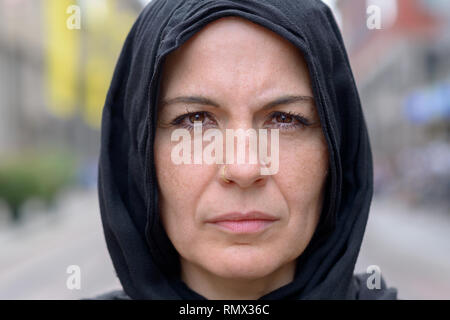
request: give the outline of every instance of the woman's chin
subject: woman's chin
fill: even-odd
[[[268,276],[275,271],[277,267],[274,261],[261,261],[261,259],[254,258],[250,257],[244,257],[238,258],[234,257],[230,258],[221,260],[216,260],[213,265],[207,266],[208,271],[213,274],[222,278],[229,279],[252,280],[260,279]]]

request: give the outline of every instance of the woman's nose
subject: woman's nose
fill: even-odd
[[[242,188],[248,188],[252,186],[263,186],[268,176],[262,175],[262,171],[258,151],[258,142],[259,140],[258,131],[252,127],[252,121],[251,117],[241,116],[230,122],[225,134],[224,145],[224,163],[219,171],[222,182],[228,185],[235,184]]]
[[[224,164],[225,168],[222,167],[219,171],[221,176],[220,179],[225,185],[231,185],[233,184],[238,186],[241,188],[260,187],[264,185],[267,179],[267,176],[261,174],[261,165],[257,164],[247,164],[249,163],[242,164],[235,163],[231,164]]]

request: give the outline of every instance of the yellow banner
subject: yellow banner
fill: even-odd
[[[67,11],[70,6],[78,4],[74,0],[44,0],[43,3],[46,23],[45,27],[46,43],[46,53],[45,57],[47,90],[49,99],[48,106],[53,114],[63,117],[69,117],[74,114],[78,102],[79,62],[80,35],[78,29],[69,29],[67,23],[70,16]]]
[[[68,117],[78,114],[90,127],[100,128],[102,110],[117,59],[128,32],[138,13],[126,0],[98,0],[80,1],[79,10],[79,28],[69,29],[68,25],[74,25],[74,16],[78,13],[69,9],[72,5],[77,5],[77,1],[71,0],[44,0],[46,14],[47,36],[48,42],[46,55],[47,75],[47,80],[49,95],[49,104],[51,112],[57,116]]]

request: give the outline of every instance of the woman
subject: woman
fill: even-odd
[[[99,192],[102,220],[108,248],[124,291],[107,294],[98,298],[176,299],[396,299],[396,289],[386,289],[383,281],[380,289],[369,289],[366,283],[367,275],[352,275],[368,216],[372,192],[372,160],[367,132],[357,92],[340,34],[329,8],[319,1],[234,0],[216,1],[191,0],[185,1],[155,0],[146,7],[129,33],[116,68],[103,113],[99,184]],[[270,161],[262,161],[260,152],[256,163],[250,163],[250,137],[244,137],[245,150],[249,152],[243,163],[235,160],[234,154],[225,160],[229,152],[227,130],[254,129],[260,141],[269,141]],[[209,146],[204,134],[209,129],[216,133],[214,145],[223,149],[214,149],[214,162],[206,163],[191,150]],[[195,141],[183,144],[174,138],[176,132]],[[173,159],[180,155],[180,145],[188,147],[181,152],[186,162]],[[271,139],[263,140],[260,129],[265,130]],[[267,173],[269,165],[275,165],[277,170]]]

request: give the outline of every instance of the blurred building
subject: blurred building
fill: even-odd
[[[38,149],[44,147],[62,147],[72,149],[81,155],[96,156],[99,148],[99,131],[101,112],[117,58],[126,35],[142,7],[141,1],[135,0],[32,0],[0,0],[0,157],[27,149]],[[68,9],[72,4],[80,7],[80,29],[68,29],[67,21],[73,13]]]
[[[42,43],[43,39],[41,17],[39,13],[40,4],[36,1],[12,1],[0,0],[0,7],[0,125],[0,154],[22,145],[33,136],[33,130],[37,128],[42,120],[40,113],[44,110],[44,102],[42,82],[43,64]]]
[[[376,191],[391,191],[392,188],[405,193],[414,200],[423,200],[418,198],[426,198],[432,202],[435,195],[442,200],[449,197],[450,159],[449,137],[450,131],[450,2],[434,0],[371,0],[365,1],[339,0],[338,6],[341,17],[341,27],[360,95],[369,129],[374,154],[375,166]],[[381,29],[370,29],[366,23],[372,12],[368,9],[371,4],[380,9]]]

